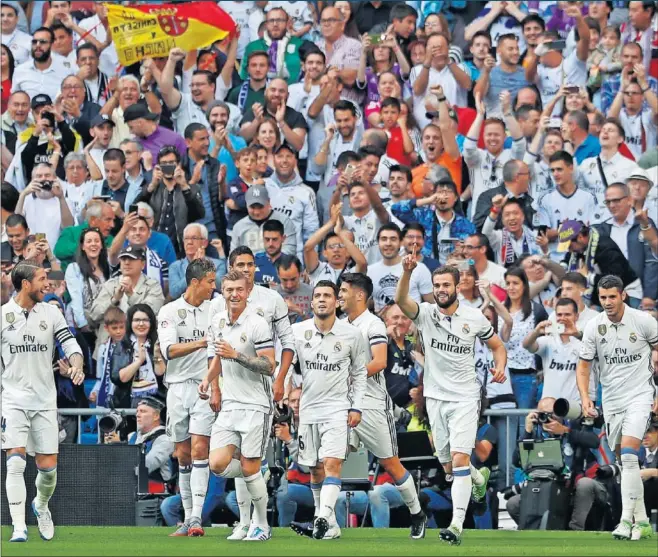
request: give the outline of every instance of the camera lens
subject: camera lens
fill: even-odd
[[[44,181],[40,183],[42,190],[48,191],[52,190],[53,183],[50,181]]]

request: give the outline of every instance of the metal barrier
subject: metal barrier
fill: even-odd
[[[489,424],[492,417],[505,417],[506,455],[506,485],[510,485],[510,474],[511,460],[517,437],[516,430],[513,437],[510,436],[510,417],[524,417],[534,409],[488,409],[484,413]],[[82,418],[92,416],[103,416],[115,413],[125,416],[132,416],[136,415],[136,409],[118,409],[114,410],[102,408],[78,409],[62,409],[58,411],[61,416],[77,416],[78,434],[77,442],[80,444],[82,431]],[[97,436],[99,444],[101,441],[100,428],[98,428]],[[510,443],[510,439],[514,439],[514,443]]]

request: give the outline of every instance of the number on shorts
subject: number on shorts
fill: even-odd
[[[305,447],[304,448],[304,443],[302,438],[300,435],[298,438],[298,443],[299,449],[303,451]]]

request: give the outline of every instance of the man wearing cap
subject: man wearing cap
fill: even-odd
[[[148,471],[149,480],[166,483],[172,479],[174,469],[172,459],[174,445],[166,434],[165,427],[161,422],[161,413],[164,407],[163,403],[156,398],[148,396],[140,399],[136,411],[136,417],[137,431],[132,433],[128,439],[128,445],[145,445],[145,464]]]
[[[650,221],[644,209],[636,213],[632,211],[632,202],[629,187],[622,183],[609,184],[605,192],[605,202],[611,216],[601,224],[595,226],[602,236],[612,238],[629,262],[631,267],[640,280],[626,287],[626,291],[631,307],[652,310],[658,297],[658,258],[654,257],[651,251],[651,245],[658,237],[654,223]]]
[[[89,321],[95,323],[102,324],[105,311],[112,306],[118,307],[126,313],[131,306],[137,304],[145,304],[150,306],[156,315],[165,301],[163,291],[158,281],[146,276],[143,272],[145,265],[145,252],[143,248],[128,246],[119,254],[120,264],[120,275],[110,279],[103,284],[95,299],[89,312]],[[97,332],[98,337],[97,346],[102,345],[108,338],[107,333],[102,326]]]
[[[232,232],[230,251],[242,245],[247,246],[256,254],[265,251],[263,240],[263,225],[269,220],[279,220],[284,226],[285,240],[282,248],[283,254],[297,255],[297,234],[295,225],[286,215],[274,211],[270,202],[269,189],[260,185],[254,185],[249,188],[244,196],[247,207],[248,215],[236,223]]]
[[[105,114],[99,114],[90,122],[90,134],[93,139],[85,147],[84,152],[91,180],[100,180],[106,177],[103,161],[104,155],[111,146],[115,125],[111,118]]]
[[[182,136],[157,124],[158,118],[158,114],[150,112],[148,108],[142,104],[138,103],[127,108],[124,112],[124,121],[128,126],[132,134],[140,140],[145,150],[149,151],[152,155],[154,160],[158,158],[158,154],[163,147],[171,145],[177,149],[181,157],[187,152],[187,146]]]
[[[579,221],[567,219],[561,224],[558,233],[558,240],[557,253],[570,252],[565,255],[562,265],[566,268],[566,272],[579,272],[586,277],[588,284],[588,289],[585,294],[589,298],[593,306],[599,305],[597,285],[602,276],[615,275],[621,279],[625,289],[638,279],[628,261],[615,242],[609,237],[603,235],[595,228],[591,228]]]
[[[2,38],[2,44],[8,47],[14,56],[15,64],[19,65],[27,61],[30,56],[31,50],[31,36],[18,28],[18,10],[14,5],[3,2],[0,9]]]
[[[297,152],[295,148],[286,142],[274,149],[274,163],[275,171],[265,182],[272,205],[276,213],[286,216],[295,224],[297,255],[301,260],[303,256],[303,246],[313,233],[319,229],[319,218],[317,210],[316,195],[314,191],[304,183],[297,170]]]
[[[654,187],[654,182],[651,176],[658,177],[658,167],[650,168],[648,171],[638,166],[631,173],[626,182],[630,189],[630,194],[633,201],[633,207],[636,213],[642,210],[647,210],[647,215],[654,223],[658,222],[658,188]],[[653,251],[658,255],[658,245]]]
[[[12,80],[12,92],[21,90],[26,92],[32,97],[40,93],[48,94],[52,99],[57,96],[60,90],[62,80],[67,76],[74,73],[73,68],[67,68],[60,62],[53,59],[51,55],[51,48],[54,41],[54,34],[50,29],[43,27],[35,31],[32,40],[31,58],[17,67]]]

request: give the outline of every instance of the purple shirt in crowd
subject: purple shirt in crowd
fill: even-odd
[[[153,134],[152,134],[147,138],[140,138],[140,141],[146,150],[147,150],[152,154],[154,163],[157,161],[158,153],[163,147],[173,145],[178,151],[181,157],[185,156],[187,151],[187,147],[183,137],[173,131],[161,126],[158,126]]]

